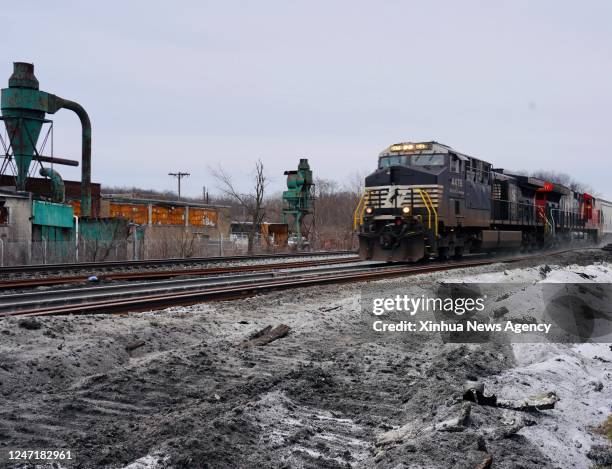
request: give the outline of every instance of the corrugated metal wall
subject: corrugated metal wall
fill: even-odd
[[[149,205],[132,203],[111,201],[109,204],[109,211],[108,216],[112,218],[123,218],[141,225],[145,225],[149,223]],[[156,225],[185,225],[185,216],[186,208],[182,206],[151,204],[151,224]],[[213,209],[194,207],[189,207],[188,214],[189,225],[192,226],[212,227],[217,225],[219,219],[217,210]]]
[[[80,204],[81,186],[79,181],[71,181],[65,180],[66,202],[73,206],[75,216],[80,214]],[[50,180],[45,178],[28,178],[26,182],[26,190],[35,194],[47,197],[50,197],[52,193],[52,188]],[[92,197],[92,216],[96,217],[100,216],[100,184],[91,183]],[[15,177],[3,174],[0,178],[0,186],[15,186]]]
[[[148,206],[146,205],[135,204],[117,203],[110,202],[109,213],[110,218],[123,218],[138,224],[144,225],[148,223]]]
[[[73,216],[73,208],[69,205],[34,200],[32,203],[32,223],[35,225],[42,225],[47,226],[67,228],[71,229],[74,223]]]

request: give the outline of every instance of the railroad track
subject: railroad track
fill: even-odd
[[[185,305],[214,300],[242,298],[266,291],[308,286],[373,280],[491,264],[499,261],[487,259],[416,265],[393,265],[379,263],[330,266],[317,269],[305,269],[244,273],[240,275],[223,275],[192,279],[180,279],[132,284],[97,286],[68,289],[56,289],[42,292],[22,293],[2,296],[0,307],[0,318],[16,316],[31,316],[65,314],[104,313],[148,310],[171,306]]]
[[[336,259],[324,266],[316,260],[318,268],[309,267],[290,268],[286,262],[281,269],[259,269],[245,270],[243,265],[234,270],[203,277],[107,285],[90,286],[78,288],[64,288],[5,295],[0,295],[0,319],[13,316],[26,316],[70,314],[124,312],[158,309],[163,307],[192,304],[206,301],[241,298],[267,291],[326,284],[364,281],[486,265],[497,263],[511,263],[569,251],[564,250],[512,257],[477,259],[436,263],[412,264],[358,263],[334,266],[330,264],[343,264]]]
[[[44,264],[24,265],[0,267],[0,278],[5,278],[10,275],[23,274],[48,274],[86,271],[91,274],[116,270],[136,270],[157,269],[166,267],[193,266],[193,267],[204,264],[218,264],[226,262],[251,261],[288,258],[319,257],[350,255],[355,255],[355,251],[318,251],[312,252],[266,254],[204,257],[161,259],[122,261],[108,261],[77,263]]]
[[[340,258],[336,257],[313,260],[297,261],[276,263],[215,267],[146,271],[124,272],[111,272],[96,276],[98,281],[104,282],[109,281],[124,281],[164,279],[176,277],[193,276],[206,276],[224,274],[239,273],[292,268],[309,267],[325,265],[351,263],[359,260],[358,256],[348,256]],[[89,275],[55,276],[36,278],[25,278],[0,280],[0,290],[30,288],[70,284],[78,284],[88,282],[90,277]]]

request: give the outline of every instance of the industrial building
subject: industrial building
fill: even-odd
[[[287,223],[275,223],[263,222],[256,227],[255,244],[261,248],[272,249],[284,248],[287,247],[289,238],[288,227]],[[248,244],[248,235],[252,228],[252,222],[245,222],[233,221],[230,226],[230,239],[238,246],[246,248]]]
[[[101,196],[100,184],[91,183],[91,122],[85,109],[79,104],[39,90],[39,84],[32,64],[16,62],[7,88],[2,89],[0,106],[7,136],[0,138],[4,154],[0,162],[0,265],[107,260],[140,259],[156,257],[185,257],[207,255],[209,241],[229,239],[229,224],[225,207],[177,201],[157,200],[126,196]],[[82,125],[82,153],[80,162],[54,157],[52,144],[53,124],[46,116],[65,108],[76,113]],[[81,166],[81,181],[64,181],[55,165]],[[51,155],[44,155],[46,147],[50,149]],[[32,177],[37,171],[41,177]]]
[[[143,259],[159,257],[185,257],[217,254],[218,249],[211,245],[230,239],[230,226],[227,207],[179,201],[153,199],[122,195],[100,195],[100,184],[92,184],[92,212],[96,216],[87,218],[80,216],[80,183],[73,181],[64,181],[66,189],[65,203],[52,202],[49,196],[50,186],[47,180],[36,178],[28,178],[25,191],[16,191],[10,176],[0,176],[0,264],[7,265],[37,263],[70,262],[77,260],[100,260]]]
[[[140,197],[136,194],[128,195],[102,195],[100,202],[100,217],[110,219],[127,221],[135,235],[137,258],[204,256],[210,254],[209,241],[221,242],[229,238],[230,225],[228,215],[228,207],[172,200],[163,200]]]

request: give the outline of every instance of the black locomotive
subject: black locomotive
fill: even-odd
[[[364,193],[355,212],[355,227],[359,233],[360,255],[363,259],[394,261],[415,261],[434,256],[444,259],[450,256],[461,257],[464,252],[508,248],[537,248],[557,242],[561,239],[588,238],[595,240],[611,231],[612,203],[597,199],[588,194],[575,192],[562,185],[536,178],[508,173],[502,169],[493,168],[491,163],[461,153],[445,145],[433,141],[414,143],[399,143],[390,146],[379,155],[377,170],[366,177]]]

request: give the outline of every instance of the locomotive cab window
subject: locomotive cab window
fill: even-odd
[[[423,167],[432,166],[444,166],[445,162],[445,154],[424,154],[420,155],[411,155],[411,165],[416,166],[425,166]]]
[[[445,154],[418,154],[416,155],[398,155],[384,156],[379,159],[379,169],[386,168],[392,166],[417,166],[428,167],[445,166]]]
[[[450,157],[450,171],[456,173],[461,173],[462,163],[458,156],[451,154]]]
[[[408,156],[393,155],[395,156],[389,156],[381,157],[379,161],[379,169],[386,168],[391,166],[404,165],[404,166],[408,165]]]

